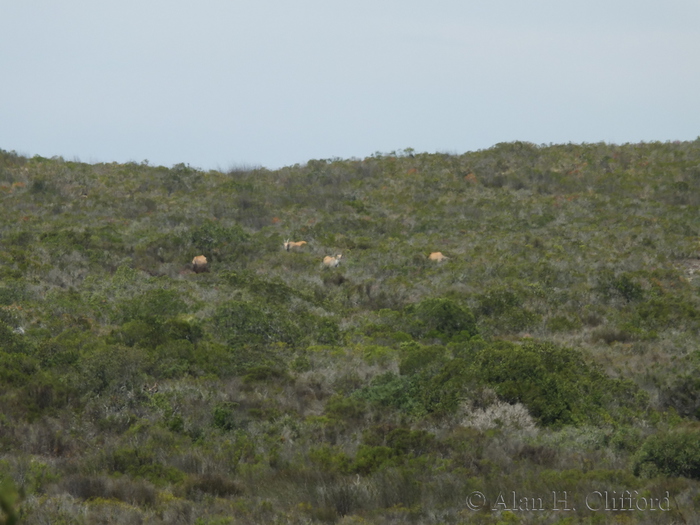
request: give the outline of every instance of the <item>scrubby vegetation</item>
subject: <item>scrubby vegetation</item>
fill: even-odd
[[[352,160],[315,160],[278,170],[250,169],[205,172],[183,165],[168,168],[137,164],[89,164],[0,152],[0,507],[5,523],[292,523],[610,523],[690,523],[700,506],[700,139],[692,142],[537,146],[519,141],[464,155],[420,154],[410,150]],[[584,503],[586,495],[627,492],[638,504],[633,510],[606,510]],[[189,261],[205,254],[209,272],[194,273]],[[322,268],[323,255],[343,254],[339,267]],[[309,243],[289,253],[282,248],[288,237]],[[426,257],[438,250],[449,258],[437,263]],[[523,502],[544,498],[544,510]]]

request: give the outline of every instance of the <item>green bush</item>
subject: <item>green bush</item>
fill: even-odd
[[[129,475],[138,478],[143,478],[148,480],[157,486],[162,486],[172,483],[177,483],[181,482],[185,479],[185,475],[177,469],[168,466],[158,461],[157,457],[152,451],[141,448],[123,447],[112,451],[108,458],[109,463],[108,467],[110,471]]]
[[[239,425],[238,419],[236,415],[236,409],[238,405],[237,403],[229,402],[222,402],[214,406],[212,414],[214,427],[226,432],[236,429]]]
[[[215,310],[212,321],[215,333],[224,341],[232,346],[247,345],[260,345],[282,343],[292,347],[300,347],[307,343],[332,344],[340,342],[342,335],[336,321],[329,317],[316,316],[304,308],[289,310],[280,305],[235,300],[224,303]]]
[[[679,476],[700,480],[700,429],[693,427],[688,428],[681,428],[662,433],[652,435],[645,441],[636,455],[633,469],[635,475],[653,477],[658,475]]]
[[[375,377],[369,385],[357,391],[354,395],[372,405],[379,407],[396,409],[408,414],[415,415],[420,415],[424,413],[425,409],[420,399],[421,395],[421,388],[418,378],[407,376],[399,376],[390,372]]]
[[[671,384],[661,390],[661,401],[663,407],[672,408],[683,417],[689,417],[700,421],[700,397],[697,395],[700,390],[700,370],[697,365],[689,364],[686,372],[674,378]]]
[[[20,499],[20,495],[13,482],[8,479],[4,479],[0,477],[0,509],[4,517],[1,522],[5,525],[14,525],[19,522],[19,514],[16,507]]]
[[[195,359],[195,346],[189,341],[185,339],[171,340],[157,347],[150,352],[150,356],[153,361],[151,375],[158,378],[174,378],[181,377],[190,372]]]
[[[25,383],[31,375],[37,373],[40,369],[40,364],[38,360],[30,356],[19,353],[7,353],[0,350],[0,381],[5,384],[16,385],[21,385]]]
[[[162,322],[154,320],[150,322],[143,320],[134,320],[125,323],[120,327],[112,332],[110,338],[110,342],[131,347],[138,346],[142,348],[154,348],[166,342],[166,335],[163,330],[163,326]]]
[[[376,377],[371,384],[353,394],[375,406],[391,407],[418,418],[422,415],[444,416],[452,414],[480,388],[491,387],[501,399],[509,403],[523,403],[533,416],[546,425],[598,423],[629,415],[640,409],[644,395],[629,382],[609,378],[594,366],[588,365],[578,351],[546,343],[528,342],[521,345],[502,342],[474,345],[470,350],[456,349],[460,357],[448,358],[443,347],[427,347],[413,343],[403,344],[400,365],[401,376],[389,373]]]
[[[397,455],[403,458],[411,456],[417,456],[434,452],[436,443],[436,439],[434,435],[427,431],[423,430],[411,430],[407,428],[396,428],[391,430],[386,434],[385,441],[386,445],[395,451]]]
[[[436,416],[444,416],[455,413],[461,402],[467,398],[467,392],[475,386],[474,373],[469,363],[463,359],[457,358],[448,362],[434,374],[423,376],[420,381],[421,391],[421,403],[425,411]]]
[[[499,287],[482,294],[478,294],[476,298],[479,304],[477,312],[481,318],[489,318],[488,326],[492,327],[495,332],[505,333],[522,331],[530,328],[539,322],[541,316],[525,307],[524,293]]]
[[[349,472],[351,465],[351,458],[344,452],[338,448],[325,444],[309,448],[308,457],[311,462],[319,467],[323,473],[334,473],[336,472],[345,473]]]
[[[350,467],[352,471],[364,475],[368,475],[382,468],[396,463],[396,452],[389,447],[385,446],[375,446],[361,445],[358,449],[355,457]]]
[[[144,371],[145,356],[139,350],[119,345],[110,345],[102,344],[87,355],[81,357],[77,364],[80,371],[76,376],[76,387],[84,392],[100,393],[110,388],[134,389],[141,384]]]
[[[26,284],[22,281],[6,279],[3,279],[0,288],[0,306],[7,306],[26,301],[30,296]],[[8,313],[5,309],[0,309],[0,321],[6,321],[4,315]]]
[[[447,341],[466,332],[470,337],[477,334],[476,322],[474,316],[470,310],[447,298],[430,298],[406,308],[406,315],[412,318],[409,331],[414,337],[423,338],[435,338]]]
[[[618,275],[610,269],[606,269],[599,272],[597,290],[607,300],[617,297],[622,298],[628,303],[641,300],[645,294],[643,287],[638,281],[633,273],[627,272],[623,272]]]
[[[170,318],[189,312],[190,308],[185,300],[186,296],[180,292],[173,290],[161,289],[159,288],[140,294],[133,298],[123,302],[119,307],[121,320],[125,321],[134,320],[140,320],[148,322]]]
[[[232,496],[238,496],[243,494],[244,490],[241,484],[221,474],[216,473],[214,474],[207,474],[192,476],[188,477],[184,485],[184,490],[185,494],[188,499],[198,500],[202,499],[202,495],[206,494],[221,498]]]
[[[445,347],[436,345],[432,346],[424,346],[413,342],[411,343],[402,343],[400,346],[400,355],[399,370],[402,375],[410,375],[430,369],[441,368],[446,362],[447,356]]]
[[[300,340],[304,335],[300,327],[292,322],[286,313],[243,301],[230,301],[220,306],[214,314],[213,320],[216,331],[225,341],[232,345],[273,343],[280,342],[292,344]]]
[[[69,372],[72,366],[76,364],[79,359],[82,352],[94,347],[96,338],[93,333],[77,328],[69,328],[54,338],[48,339],[44,339],[39,345],[36,351],[35,355],[41,362],[42,367],[49,368],[55,367],[61,370]]]
[[[681,329],[696,329],[700,323],[700,311],[697,306],[685,298],[672,294],[664,294],[650,299],[637,305],[634,312],[636,316],[636,324],[640,325],[644,328],[654,330],[663,330],[671,327],[676,330]]]
[[[2,321],[0,321],[0,350],[9,353],[25,353],[30,349],[26,342],[20,334],[15,333],[15,331]]]
[[[547,321],[547,325],[550,330],[554,332],[564,332],[577,330],[581,328],[581,322],[577,319],[572,319],[566,316],[562,315],[558,315],[551,318]]]
[[[218,222],[208,220],[190,232],[190,236],[193,247],[204,252],[209,252],[212,248],[231,243],[241,242],[247,240],[248,236],[239,226],[228,227]]]
[[[353,422],[361,419],[364,415],[366,409],[364,401],[356,398],[339,395],[334,395],[326,402],[325,412],[327,416],[342,421]]]
[[[616,411],[619,405],[638,409],[638,392],[626,382],[609,378],[597,369],[584,361],[580,352],[546,343],[529,342],[519,345],[505,342],[491,345],[481,352],[476,362],[475,375],[485,384],[493,388],[502,399],[510,403],[520,402],[527,406],[531,414],[546,425],[597,422],[608,420],[612,417],[610,411]]]
[[[278,367],[267,365],[256,365],[258,366],[253,366],[247,369],[243,379],[247,383],[262,381],[273,381],[277,382],[286,380],[287,376],[286,372]]]
[[[56,409],[60,409],[68,405],[78,397],[78,390],[72,385],[68,384],[60,378],[46,372],[35,374],[23,385],[19,393],[19,400],[24,407],[23,416],[30,420],[33,420],[44,414],[54,414]]]

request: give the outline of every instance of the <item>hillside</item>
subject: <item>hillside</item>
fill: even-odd
[[[273,171],[260,168],[205,172],[183,164],[168,168],[139,164],[93,164],[0,152],[0,501],[26,523],[521,523],[597,523],[624,518],[627,523],[690,523],[700,506],[700,139],[693,142],[538,146],[517,141],[466,154],[421,154],[408,150],[358,159],[317,160]],[[602,510],[598,494],[630,494],[633,511]],[[191,262],[199,254],[208,258],[208,272],[194,273]],[[324,268],[323,256],[343,254],[338,267]],[[427,257],[438,250],[448,258],[439,263]],[[285,240],[307,242],[286,252]]]

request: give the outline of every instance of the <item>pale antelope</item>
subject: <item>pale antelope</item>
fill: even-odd
[[[434,252],[429,255],[429,260],[439,262],[449,259],[449,258],[445,256],[440,252]]]
[[[288,238],[284,243],[284,249],[289,252],[292,249],[299,248],[308,243],[305,241],[291,242]]]
[[[204,255],[200,255],[193,258],[192,263],[193,269],[195,273],[200,273],[208,271],[208,265],[206,257]]]
[[[333,256],[328,256],[324,257],[323,262],[324,267],[329,268],[333,268],[337,267],[340,263],[340,260],[342,256],[342,254],[337,254],[336,256],[332,257]]]
[[[156,382],[151,386],[150,387],[146,384],[143,385],[143,391],[147,392],[149,394],[153,394],[158,393],[159,389],[158,384],[158,382]]]

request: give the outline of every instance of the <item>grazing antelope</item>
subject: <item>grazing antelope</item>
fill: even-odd
[[[449,259],[449,258],[445,256],[440,252],[434,252],[429,255],[429,260],[439,262]]]
[[[154,394],[158,392],[159,391],[158,382],[156,382],[151,386],[150,387],[146,384],[143,385],[143,391],[148,393],[149,394]]]
[[[337,267],[340,263],[340,260],[342,256],[342,254],[337,254],[335,257],[329,256],[324,257],[323,262],[324,267],[329,268],[333,268]]]
[[[193,269],[195,273],[202,273],[208,271],[208,266],[206,257],[203,254],[198,256],[194,257],[192,261]]]
[[[295,248],[299,248],[308,243],[305,241],[291,242],[288,238],[284,243],[284,249],[289,252],[291,249]]]

